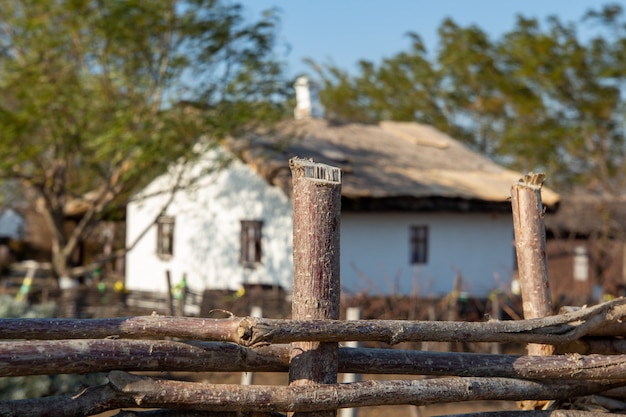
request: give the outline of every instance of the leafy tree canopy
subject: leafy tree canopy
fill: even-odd
[[[439,47],[431,56],[416,33],[410,33],[411,48],[377,64],[363,60],[355,76],[335,66],[314,65],[322,80],[321,98],[330,117],[348,121],[375,122],[385,119],[429,123],[467,143],[478,151],[516,169],[546,171],[552,183],[564,189],[581,185],[591,186],[596,191],[617,194],[626,191],[624,128],[626,124],[623,94],[626,83],[626,21],[622,7],[616,4],[609,4],[598,10],[591,10],[577,24],[564,22],[554,15],[545,21],[519,16],[514,28],[497,39],[492,39],[477,26],[461,27],[448,18],[439,26]],[[582,27],[585,31],[584,42],[580,33]]]
[[[218,0],[171,0],[151,1],[129,0],[19,0],[4,3],[0,12],[0,178],[19,179],[24,188],[34,193],[53,232],[53,267],[58,276],[69,276],[68,259],[78,242],[112,205],[124,202],[125,198],[172,162],[194,158],[194,146],[201,134],[211,142],[260,120],[270,120],[282,113],[277,99],[285,92],[280,65],[272,54],[277,21],[276,13],[268,12],[255,22],[245,22],[240,5]],[[87,199],[89,204],[73,232],[69,233],[62,227],[67,204],[74,199]]]

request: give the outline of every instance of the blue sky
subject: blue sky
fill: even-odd
[[[258,19],[262,10],[274,7],[281,9],[280,43],[277,50],[280,58],[289,62],[289,74],[294,76],[304,72],[311,73],[310,67],[302,62],[304,58],[310,58],[319,63],[326,64],[331,63],[351,72],[360,58],[376,62],[409,48],[409,41],[405,34],[410,31],[419,33],[430,52],[434,52],[437,44],[437,29],[444,18],[450,17],[461,26],[476,24],[494,38],[512,29],[518,14],[543,20],[550,15],[556,15],[563,21],[578,21],[589,8],[598,8],[609,1],[589,0],[284,0],[238,0],[246,9],[245,16],[251,19]],[[619,3],[626,7],[626,0],[610,2]]]

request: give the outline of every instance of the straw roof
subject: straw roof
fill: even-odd
[[[623,239],[626,234],[626,198],[592,194],[579,191],[562,197],[558,212],[550,214],[545,217],[545,224],[548,235],[556,237],[583,237],[598,236],[606,233],[610,237]]]
[[[279,186],[289,195],[291,190],[290,174],[288,166],[289,158],[296,156],[342,168],[342,196],[344,209],[365,210],[443,210],[466,211],[481,210],[510,211],[510,187],[522,177],[521,173],[506,169],[475,152],[442,132],[430,126],[412,122],[382,122],[377,125],[353,124],[334,124],[320,119],[286,120],[271,131],[257,132],[238,144],[240,156],[270,183]],[[544,187],[542,194],[545,205],[552,206],[558,202],[558,194]]]

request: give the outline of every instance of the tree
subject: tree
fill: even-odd
[[[597,11],[589,11],[582,22],[591,34],[588,41],[583,42],[576,24],[563,22],[553,15],[543,24],[536,19],[519,16],[514,28],[496,40],[491,39],[477,26],[461,27],[448,18],[439,27],[439,44],[435,55],[428,55],[417,34],[411,34],[412,48],[384,60],[379,65],[364,61],[355,76],[332,66],[315,66],[323,82],[322,101],[330,115],[338,119],[372,122],[387,119],[428,123],[467,143],[476,150],[515,169],[545,171],[553,184],[563,189],[584,185],[594,186],[597,191],[618,194],[626,191],[624,132],[626,116],[622,94],[626,85],[626,21],[621,5],[608,5]]]
[[[130,194],[174,162],[191,161],[198,152],[198,140],[203,137],[204,147],[214,145],[226,135],[250,126],[256,120],[271,120],[281,113],[280,100],[270,100],[284,93],[280,63],[272,55],[277,16],[269,11],[257,22],[245,23],[240,5],[214,0],[168,0],[149,2],[138,1],[66,0],[47,2],[36,0],[22,0],[3,4],[0,19],[0,178],[19,179],[23,187],[35,195],[48,225],[53,232],[52,267],[57,277],[71,277],[70,256],[80,242],[107,212],[124,203]],[[87,207],[71,233],[63,227],[68,202],[80,200]]]
[[[621,167],[624,163],[624,104],[620,92],[625,85],[624,72],[616,58],[624,52],[623,39],[616,38],[612,41],[604,36],[594,36],[588,44],[581,43],[574,24],[565,25],[554,17],[549,19],[547,29],[542,31],[537,20],[520,18],[514,30],[506,34],[499,47],[502,65],[509,77],[532,93],[523,95],[511,95],[508,101],[514,118],[502,139],[505,152],[516,157],[518,165],[527,166],[531,164],[545,169],[563,185],[593,185],[597,191],[616,195],[625,191]],[[622,9],[610,19],[615,23]],[[612,8],[607,6],[602,15]]]
[[[355,76],[334,66],[322,66],[310,61],[322,80],[322,90],[320,96],[329,117],[340,120],[372,123],[386,119],[402,121],[420,120],[438,126],[447,125],[447,117],[439,106],[440,74],[428,59],[427,52],[419,35],[410,33],[411,49],[383,61],[379,67],[368,61],[359,61],[359,74]]]

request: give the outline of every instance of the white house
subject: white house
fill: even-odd
[[[508,285],[514,272],[513,226],[509,199],[511,186],[523,175],[503,168],[432,127],[416,123],[384,122],[377,125],[334,124],[325,120],[304,117],[282,123],[275,129],[232,142],[228,150],[212,151],[194,168],[196,175],[222,155],[238,155],[225,169],[202,175],[192,189],[178,191],[162,215],[158,215],[168,198],[167,194],[148,197],[176,178],[175,170],[158,178],[129,204],[127,212],[128,244],[140,239],[127,256],[127,288],[133,289],[166,291],[165,271],[170,270],[174,285],[185,276],[191,290],[218,289],[237,289],[246,284],[278,285],[290,290],[292,277],[292,227],[291,184],[288,160],[295,155],[342,168],[341,263],[341,286],[346,292],[443,294],[452,290],[455,275],[462,275],[463,291],[483,296],[496,287]],[[556,194],[544,187],[543,202],[549,206],[559,201]]]
[[[232,161],[226,169],[206,173],[223,159],[224,151],[212,150],[188,172],[184,174],[183,181],[198,178],[194,184],[176,192],[170,202],[170,192],[160,192],[169,189],[179,173],[172,171],[156,179],[127,206],[127,245],[136,244],[127,256],[126,273],[126,285],[128,289],[167,292],[166,270],[170,272],[171,280],[174,285],[186,277],[188,288],[200,292],[206,289],[239,289],[245,284],[267,284],[289,288],[292,277],[291,242],[291,208],[289,199],[280,189],[269,185],[247,165],[238,160]]]

